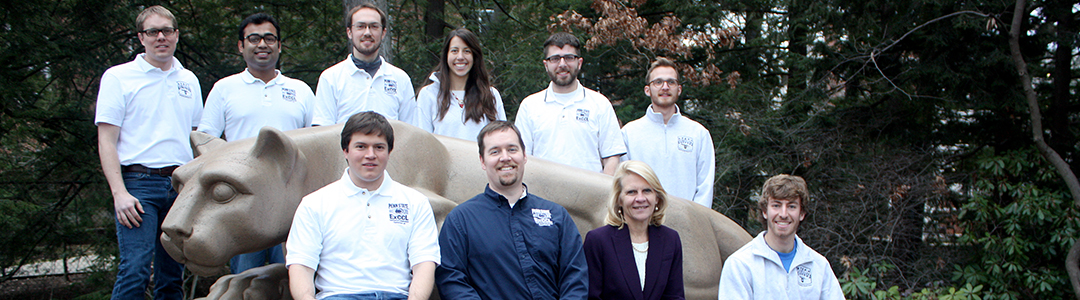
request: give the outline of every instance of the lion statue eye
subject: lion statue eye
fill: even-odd
[[[229,183],[223,182],[219,182],[214,185],[210,195],[212,200],[219,202],[227,202],[231,200],[237,193],[235,189]]]

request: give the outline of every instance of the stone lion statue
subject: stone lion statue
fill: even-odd
[[[229,142],[198,132],[192,132],[192,145],[198,158],[174,171],[173,183],[179,195],[163,224],[161,240],[167,252],[194,273],[205,276],[224,273],[228,260],[235,255],[263,249],[285,241],[296,209],[303,196],[339,178],[347,166],[339,143],[341,125],[299,129],[285,132],[268,127],[262,129],[257,137]],[[387,170],[394,180],[418,190],[428,196],[440,227],[445,216],[457,205],[484,191],[487,180],[481,168],[476,142],[434,135],[407,124],[391,120],[395,133],[395,143]],[[723,260],[753,238],[742,228],[718,212],[676,197],[670,203],[665,224],[679,232],[683,243],[685,292],[688,299],[715,299]],[[560,204],[570,212],[582,235],[603,224],[612,177],[606,175],[531,157],[524,179],[532,193]],[[208,299],[290,299],[287,272],[282,264],[276,264],[222,277],[214,284]]]

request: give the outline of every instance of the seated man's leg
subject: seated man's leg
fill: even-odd
[[[407,300],[408,298],[406,295],[386,292],[371,292],[373,293],[350,294],[334,295],[325,298],[322,300]]]
[[[249,253],[239,254],[230,259],[230,270],[232,274],[238,274],[250,269],[260,267],[267,264],[284,263],[284,255],[281,244],[279,244],[269,248]]]

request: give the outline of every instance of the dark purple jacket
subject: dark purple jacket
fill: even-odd
[[[606,225],[588,232],[584,242],[584,248],[589,274],[589,299],[615,299],[638,300],[663,299],[684,299],[682,243],[677,232],[665,226],[649,226],[649,248],[646,260],[645,288],[641,288],[628,228],[624,225],[622,229]]]

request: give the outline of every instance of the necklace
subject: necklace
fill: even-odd
[[[636,252],[643,253],[647,253],[649,248],[648,242],[644,243],[644,249],[640,249],[633,243],[631,244],[634,251]]]
[[[455,101],[456,102],[458,103],[460,109],[464,107],[464,101],[458,98],[458,96],[452,91],[451,90],[451,95]]]

